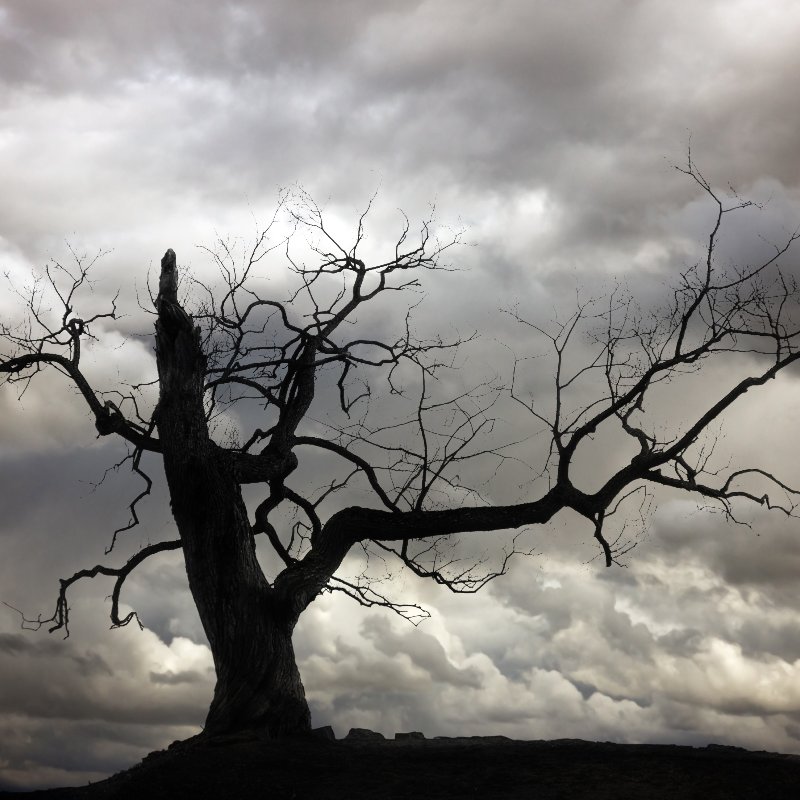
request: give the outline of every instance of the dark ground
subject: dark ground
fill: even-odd
[[[327,740],[320,738],[275,742],[248,735],[206,740],[196,739],[147,756],[140,765],[104,781],[79,789],[57,789],[28,793],[0,793],[0,798],[31,798],[93,800],[111,798],[149,800],[189,798],[223,800],[367,800],[495,798],[594,800],[636,798],[680,800],[684,798],[782,800],[800,797],[800,756],[760,753],[713,745],[703,748],[662,745],[623,745],[570,740],[524,742],[495,737],[391,741]]]

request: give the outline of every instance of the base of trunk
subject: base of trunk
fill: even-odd
[[[245,640],[229,638],[215,654],[217,682],[205,726],[205,732],[214,735],[245,730],[256,730],[270,738],[309,734],[311,730],[311,716],[296,661],[290,634],[285,625],[278,625],[262,616],[257,621],[253,619],[252,631]]]
[[[304,698],[272,697],[265,708],[263,700],[252,698],[252,702],[242,704],[242,696],[227,697],[215,692],[215,696],[208,714],[203,733],[212,736],[252,730],[271,739],[310,734],[311,730],[311,718],[309,708]]]

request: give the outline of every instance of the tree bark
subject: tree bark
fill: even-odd
[[[173,515],[181,538],[189,586],[210,645],[218,678],[204,731],[211,734],[258,727],[275,737],[310,731],[310,715],[290,638],[297,618],[269,585],[256,558],[252,529],[236,477],[234,461],[210,439],[203,403],[205,366],[198,330],[177,300],[174,251],[168,250],[162,262],[156,331],[156,348],[160,387],[157,421]]]

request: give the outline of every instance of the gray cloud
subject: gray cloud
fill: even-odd
[[[433,636],[417,629],[398,636],[383,620],[373,617],[366,620],[362,629],[366,638],[372,641],[378,651],[390,657],[407,656],[413,665],[421,668],[428,673],[431,679],[448,683],[457,686],[461,685],[476,688],[481,687],[479,677],[473,668],[459,669],[449,661],[445,650],[439,641]]]
[[[543,343],[497,310],[519,302],[520,314],[542,323],[570,312],[576,297],[602,296],[622,282],[645,308],[662,306],[678,273],[698,259],[710,213],[694,186],[670,166],[684,161],[688,142],[708,180],[764,203],[763,212],[731,217],[718,254],[720,264],[751,264],[794,229],[800,217],[800,169],[796,155],[797,10],[794,4],[627,0],[606,3],[486,2],[195,2],[190,15],[177,3],[110,4],[79,2],[0,3],[0,153],[5,184],[0,206],[0,266],[19,284],[33,267],[67,256],[64,239],[89,252],[107,248],[88,307],[102,307],[119,287],[126,316],[103,327],[90,371],[102,388],[155,377],[149,317],[137,309],[136,291],[147,306],[147,275],[168,245],[176,249],[183,269],[205,279],[214,273],[197,244],[211,244],[217,234],[251,238],[255,220],[269,219],[280,186],[303,185],[323,206],[332,226],[351,235],[355,218],[378,189],[367,245],[393,244],[400,206],[416,221],[436,202],[439,224],[465,228],[468,245],[451,253],[461,272],[427,275],[427,300],[415,312],[419,333],[482,333],[440,388],[443,394],[495,374],[506,380],[515,356],[527,357],[519,388],[545,405],[552,389],[552,364],[541,357]],[[528,739],[566,736],[633,741],[719,742],[800,752],[798,537],[793,520],[758,514],[741,528],[664,493],[643,526],[626,570],[602,571],[587,525],[568,514],[528,536],[539,556],[520,560],[509,576],[478,597],[454,597],[409,577],[395,579],[386,590],[432,609],[433,619],[417,631],[329,596],[317,600],[299,625],[295,643],[316,723],[447,734],[496,732]],[[0,608],[0,782],[29,787],[92,781],[198,729],[212,690],[211,660],[177,552],[131,576],[121,598],[147,626],[108,632],[108,580],[74,588],[72,636],[67,642],[20,630],[17,614]],[[0,390],[0,598],[32,615],[49,614],[59,577],[98,562],[140,484],[123,468],[94,493],[89,485],[126,452],[102,440],[60,376],[42,375],[22,398]],[[795,377],[750,394],[719,435],[717,464],[756,464],[793,478],[798,424]],[[483,465],[469,475],[491,499],[513,501],[537,491],[543,445],[533,419],[502,399],[495,436],[526,439],[513,463]],[[664,389],[646,411],[653,424],[676,430],[734,375],[726,367]],[[123,537],[106,563],[118,564],[146,543],[175,537],[160,471],[151,462],[155,494],[139,507],[143,524]],[[583,452],[576,479],[588,488],[612,465],[631,457],[614,436],[598,439]],[[465,537],[459,551],[467,558],[497,551],[498,538]],[[385,331],[398,315],[394,305],[361,320],[366,330]],[[269,263],[267,291],[285,293],[284,263]],[[319,482],[320,464],[305,464],[292,479]],[[11,320],[17,300],[3,285],[0,314]],[[595,395],[589,383],[576,387],[575,405]],[[573,354],[579,363],[592,347],[581,338]],[[798,275],[795,254],[782,263],[787,274]],[[243,429],[254,420],[250,412],[230,420]],[[378,413],[395,413],[386,392]],[[143,334],[120,350],[122,338]]]
[[[167,685],[174,685],[182,683],[195,683],[204,679],[198,672],[192,671],[183,671],[175,673],[172,672],[160,673],[150,671],[150,679],[153,683]]]

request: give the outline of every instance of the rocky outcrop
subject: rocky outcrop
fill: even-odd
[[[345,741],[364,741],[362,742],[382,741],[386,739],[381,733],[362,728],[351,728],[345,738]]]

